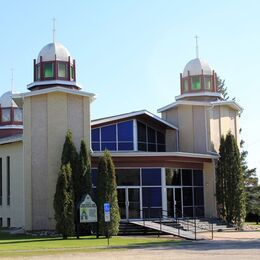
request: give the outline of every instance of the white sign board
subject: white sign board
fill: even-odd
[[[110,222],[110,218],[111,220],[110,215],[110,204],[108,203],[104,203],[104,216],[105,222]]]
[[[80,223],[86,223],[97,222],[97,207],[95,203],[96,202],[93,202],[90,196],[90,195],[87,194],[82,202],[81,201],[80,208]]]

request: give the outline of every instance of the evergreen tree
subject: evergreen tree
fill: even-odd
[[[226,158],[225,141],[225,140],[224,136],[221,136],[220,146],[219,151],[220,160],[218,162],[216,170],[216,192],[217,206],[218,214],[222,219],[226,219],[226,209],[225,200],[226,202],[225,193],[226,195],[225,189],[226,185],[225,184],[225,180],[226,174],[225,176],[226,160],[223,159]]]
[[[77,197],[77,201],[79,201],[82,199],[83,195],[88,194],[92,197],[92,185],[91,170],[90,155],[88,151],[87,150],[84,140],[82,140],[81,143],[79,157],[79,166],[78,164],[79,173],[77,185],[77,191],[76,189],[75,194]],[[81,233],[85,234],[86,235],[91,233],[91,224],[85,223],[81,223],[80,226]]]
[[[228,100],[229,98],[227,91],[227,87],[225,85],[225,80],[223,80],[219,77],[217,77],[217,87],[218,93],[219,91],[222,95],[224,99],[224,100]]]
[[[115,174],[115,170],[113,162],[111,156],[106,149],[103,156],[99,160],[98,168],[97,185],[97,203],[98,209],[99,231],[100,234],[105,235],[106,231],[104,219],[104,210],[103,206],[106,202],[110,203],[110,208],[111,220],[108,224],[109,235],[117,235],[119,230],[119,226],[120,216],[118,204],[117,193],[116,179]]]
[[[86,144],[84,140],[82,140],[81,143],[79,157],[79,177],[78,194],[78,198],[82,198],[83,195],[87,193],[88,194],[92,195],[92,185],[91,170],[90,155],[88,151],[87,152]]]
[[[71,130],[68,130],[65,137],[65,141],[63,147],[62,155],[61,160],[61,164],[64,165],[69,163],[71,167],[72,176],[71,181],[72,188],[74,201],[73,206],[74,204],[74,214],[75,232],[77,233],[78,214],[77,213],[78,195],[78,189],[80,180],[79,179],[79,157],[75,146],[73,142],[72,134]]]
[[[220,210],[220,216],[225,219],[229,223],[234,223],[241,227],[245,217],[245,201],[244,182],[242,169],[241,165],[241,161],[240,152],[238,147],[234,136],[229,132],[226,136],[226,138],[222,137],[220,151],[219,150],[220,157],[217,166],[217,202],[219,206]]]
[[[251,208],[252,210],[251,204],[252,206],[252,201],[257,201],[255,200],[251,200],[252,197],[257,199],[257,194],[255,194],[257,189],[252,188],[258,185],[258,179],[256,176],[256,168],[248,168],[247,161],[247,157],[248,153],[247,151],[243,149],[244,141],[245,140],[241,140],[240,144],[241,152],[241,164],[244,182],[244,185],[246,189],[246,196],[247,214],[251,214],[252,212]],[[222,95],[225,101],[229,99],[227,88],[225,85],[225,81],[218,77],[217,79],[217,83],[218,91],[223,94]],[[242,130],[240,127],[240,134]],[[259,204],[260,206],[260,202],[258,200]],[[235,98],[232,99],[235,100]]]
[[[254,221],[258,224],[260,220],[260,185],[253,185],[255,186],[250,186],[246,187],[247,198],[246,209],[247,214],[246,219],[246,221]]]
[[[72,172],[72,181],[74,196],[74,201],[75,207],[76,207],[78,200],[78,196],[77,191],[79,184],[79,176],[78,169],[79,161],[78,157],[79,157],[72,139],[72,134],[71,130],[68,130],[66,134],[65,141],[63,147],[62,155],[61,160],[61,164],[64,165],[70,163],[71,168]]]
[[[63,238],[63,239],[67,239],[67,237],[72,235],[74,230],[74,211],[73,194],[71,182],[71,169],[70,164],[65,164],[67,165],[62,165],[58,178],[56,186],[56,190],[54,198],[54,205],[56,225],[56,229],[58,233],[62,234]]]

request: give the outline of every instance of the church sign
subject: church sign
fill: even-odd
[[[80,204],[80,223],[88,223],[97,222],[97,208],[96,203],[92,201],[91,197],[88,193],[84,198]]]

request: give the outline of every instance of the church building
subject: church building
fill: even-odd
[[[158,109],[160,117],[144,110],[97,119],[91,121],[90,114],[91,103],[96,98],[93,93],[82,91],[76,80],[76,63],[66,48],[58,42],[53,42],[42,48],[34,62],[33,82],[27,86],[27,92],[15,94],[10,91],[3,94],[0,99],[0,227],[21,227],[27,230],[53,230],[55,225],[53,201],[60,164],[62,150],[66,132],[71,128],[75,145],[79,149],[80,142],[83,138],[91,151],[93,185],[95,189],[98,160],[105,149],[109,150],[115,163],[119,206],[122,221],[146,218],[156,219],[162,215],[168,217],[217,217],[216,206],[215,168],[221,136],[231,131],[239,143],[239,114],[242,108],[234,101],[225,101],[217,89],[217,77],[215,71],[203,60],[196,58],[188,62],[180,76],[180,93],[173,102]]]

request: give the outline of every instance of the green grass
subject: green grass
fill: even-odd
[[[255,226],[260,227],[260,221],[258,224],[255,222],[245,222],[246,225]]]
[[[94,236],[82,237],[79,239],[74,238],[70,238],[66,240],[59,238],[37,238],[29,236],[21,235],[17,235],[15,236],[0,232],[0,257],[28,256],[47,255],[58,254],[81,252],[89,252],[107,250],[124,249],[136,247],[159,246],[166,245],[170,246],[174,243],[181,241],[179,240],[174,240],[170,238],[144,237],[116,237],[110,238],[110,247],[107,246],[107,239],[105,238],[96,239]]]

